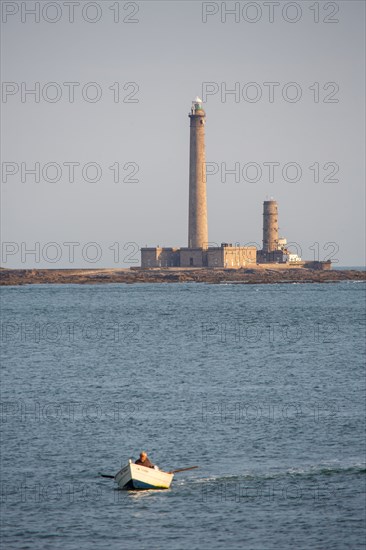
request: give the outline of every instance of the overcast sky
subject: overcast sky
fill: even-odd
[[[364,129],[364,97],[365,5],[364,1],[306,2],[120,2],[105,0],[96,2],[2,2],[2,234],[4,267],[123,267],[140,264],[139,246],[187,246],[189,123],[188,115],[193,97],[203,96],[207,116],[206,145],[209,241],[247,244],[262,243],[262,201],[273,196],[278,202],[280,232],[305,259],[338,259],[338,265],[362,265],[364,261],[365,198]],[[36,176],[25,170],[33,169],[40,172]],[[25,93],[33,88],[37,94]]]

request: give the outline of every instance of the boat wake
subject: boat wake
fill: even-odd
[[[249,481],[264,481],[292,477],[290,478],[313,479],[324,476],[335,476],[340,474],[351,475],[362,475],[366,474],[366,463],[357,463],[348,465],[332,464],[325,464],[311,465],[304,467],[292,467],[285,470],[274,470],[270,472],[260,472],[248,471],[238,474],[221,475],[204,477],[190,477],[175,483],[177,485],[212,483],[235,483]]]

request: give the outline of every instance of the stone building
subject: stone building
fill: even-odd
[[[239,247],[224,243],[220,247],[196,248],[163,248],[159,247],[142,249],[142,267],[147,268],[170,267],[189,267],[228,268],[237,269],[243,267],[247,267],[256,263],[257,248],[253,246],[247,247]]]

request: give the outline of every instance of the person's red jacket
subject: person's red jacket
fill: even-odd
[[[146,458],[144,462],[142,462],[140,458],[135,461],[135,464],[144,466],[145,467],[150,468],[154,468],[154,466],[146,456]]]

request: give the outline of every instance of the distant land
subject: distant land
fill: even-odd
[[[123,269],[28,269],[24,270],[16,269],[0,269],[0,285],[6,286],[13,285],[44,284],[66,284],[137,283],[181,283],[196,282],[216,284],[230,283],[235,284],[262,284],[285,283],[332,283],[344,281],[366,281],[366,271],[361,269],[312,270],[303,268],[279,269],[268,265],[264,267],[260,266],[250,269],[221,269],[187,268]]]

